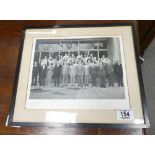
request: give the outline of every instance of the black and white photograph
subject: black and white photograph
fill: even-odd
[[[128,100],[127,84],[125,72],[125,65],[123,59],[123,52],[120,50],[123,50],[121,41],[121,37],[102,37],[98,38],[75,38],[49,39],[43,38],[35,39],[34,41],[29,79],[29,83],[27,95],[27,102],[31,108],[30,103],[35,103],[35,107],[41,103],[44,105],[48,102],[49,106],[54,102],[55,105],[64,102],[62,106],[66,106],[73,101],[80,105],[78,102],[85,103],[89,104],[88,108],[89,107],[95,107],[98,102],[100,107],[106,103],[107,103],[107,107],[118,104],[123,101]],[[127,102],[125,102],[126,106],[128,106]]]
[[[85,27],[70,27],[28,28],[24,31],[20,48],[20,53],[18,61],[18,65],[14,90],[14,94],[12,98],[11,114],[8,119],[10,123],[26,125],[60,127],[73,125],[80,127],[87,126],[88,124],[92,127],[98,126],[119,127],[135,127],[135,124],[140,127],[147,127],[144,118],[142,96],[140,81],[140,75],[138,65],[138,58],[139,58],[135,52],[135,41],[133,38],[134,30],[132,26],[124,26]]]

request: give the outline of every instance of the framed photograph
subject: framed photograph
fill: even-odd
[[[8,116],[8,124],[11,126],[48,126],[55,127],[59,126],[66,127],[111,127],[126,128],[133,127],[145,128],[149,127],[149,121],[146,108],[144,89],[141,75],[140,64],[135,36],[135,31],[134,26],[125,24],[120,25],[116,24],[117,25],[61,26],[26,28],[23,31],[15,81],[11,103],[10,112]]]

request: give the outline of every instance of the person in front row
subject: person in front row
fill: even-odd
[[[101,81],[100,87],[102,87],[106,88],[106,70],[105,63],[104,62],[100,62],[99,65],[99,71],[100,83]]]
[[[96,86],[95,87],[97,86],[97,82],[96,77],[97,79],[97,74],[98,68],[96,62],[93,62],[92,65],[92,72],[91,70],[92,74],[91,72],[92,76],[92,86]]]
[[[114,84],[114,77],[113,76],[114,72],[113,65],[111,61],[112,60],[108,60],[106,64],[107,77],[109,82],[109,86],[112,86],[113,88]]]
[[[47,69],[47,73],[46,78],[47,76],[46,80],[48,84],[48,86],[51,86],[52,76],[52,66],[50,62],[48,62]]]
[[[41,62],[39,66],[39,82],[40,86],[45,86],[45,81],[47,68],[47,64],[44,58],[42,61],[41,59]]]
[[[117,67],[117,64],[116,59],[114,59],[112,60],[113,68],[113,80],[114,84],[117,83],[117,77],[116,72],[117,68],[116,70]]]
[[[33,66],[32,77],[32,86],[36,86],[37,84],[37,79],[39,71],[39,70],[38,66],[37,61],[35,61]]]
[[[85,85],[85,86],[89,86],[89,65],[86,60],[85,64],[86,63],[84,67],[86,67],[83,69],[85,69],[84,73]]]
[[[118,70],[117,74],[118,78],[118,84],[119,88],[121,85],[123,88],[123,72],[122,65],[120,61],[118,61]]]
[[[65,60],[62,66],[62,73],[63,85],[68,85],[68,81],[69,71],[69,67],[66,61]]]
[[[75,78],[77,73],[77,69],[75,64],[72,62],[69,70],[71,82],[72,87],[73,86],[75,86]]]
[[[84,66],[82,60],[79,60],[77,68],[78,82],[78,86],[84,87],[83,86],[83,80],[84,70]]]
[[[122,64],[118,61],[120,60],[115,60],[114,67],[115,81],[118,85],[119,87],[122,86],[123,86],[123,75]]]
[[[56,60],[55,63],[53,70],[53,76],[54,82],[54,86],[59,86],[60,84],[60,80],[61,70],[61,66]]]

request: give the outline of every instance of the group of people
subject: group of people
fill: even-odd
[[[38,61],[34,61],[32,73],[32,86],[38,86],[36,85],[43,86],[76,86],[74,85],[81,87],[85,86],[86,87],[94,87],[101,86],[99,87],[114,86],[123,86],[123,74],[122,65],[120,61],[115,59],[111,60],[103,55],[101,58],[97,59],[93,54],[87,55],[78,54],[76,57],[74,54],[68,55],[67,53],[63,56],[64,55],[59,55],[55,57],[50,56],[48,59],[47,56],[39,62]]]

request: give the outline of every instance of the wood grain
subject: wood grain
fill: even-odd
[[[143,134],[143,130],[141,129],[112,129],[90,128],[58,128],[36,127],[24,127],[18,128],[5,126],[6,119],[9,111],[10,102],[10,98],[11,98],[14,79],[19,47],[20,42],[20,38],[21,32],[24,26],[47,26],[55,24],[93,24],[116,23],[120,22],[121,23],[127,22],[136,24],[136,21],[0,21],[0,134],[94,134],[92,135],[101,134]]]

